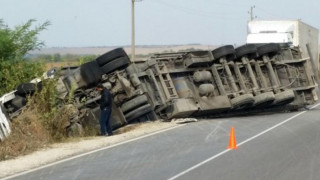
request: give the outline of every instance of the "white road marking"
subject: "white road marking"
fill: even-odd
[[[122,142],[112,145],[94,150],[84,153],[74,156],[64,159],[58,161],[42,166],[25,171],[9,176],[3,178],[3,180],[5,180],[13,178],[30,173],[41,169],[55,165],[68,161],[75,159],[91,154],[108,149],[125,144],[131,142],[135,141],[148,137],[164,132],[180,127],[184,126],[187,124],[182,124],[174,127],[172,127],[157,131],[153,133],[142,136],[135,138]]]
[[[201,162],[189,168],[174,176],[168,179],[169,180],[173,180],[178,178],[199,167],[207,163],[224,154],[232,150],[228,149],[227,149],[223,151]],[[307,110],[305,111],[303,111],[285,120],[267,129],[245,140],[238,144],[237,145],[238,147],[248,142],[253,140],[258,137],[276,128],[293,119],[307,112]],[[312,109],[320,105],[320,103],[311,107],[310,109]]]

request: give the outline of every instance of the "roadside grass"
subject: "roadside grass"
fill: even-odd
[[[62,142],[66,137],[65,129],[63,124],[68,117],[68,114],[65,109],[62,108],[60,109],[56,107],[57,93],[55,89],[56,83],[56,79],[50,79],[42,82],[42,89],[40,92],[36,92],[33,96],[28,97],[28,102],[19,116],[13,119],[11,125],[12,131],[9,137],[4,141],[0,143],[0,161],[10,159],[18,156],[27,154],[44,147],[54,142]]]
[[[39,149],[44,148],[53,143],[59,142],[80,141],[80,137],[97,135],[93,130],[91,134],[87,132],[83,134],[78,134],[75,136],[68,136],[67,129],[70,125],[70,120],[74,115],[74,111],[71,110],[68,105],[64,105],[64,103],[59,101],[58,97],[58,93],[56,89],[57,79],[50,79],[42,81],[42,90],[39,92],[35,92],[32,96],[28,97],[28,102],[22,111],[20,115],[13,119],[11,125],[12,131],[9,137],[4,141],[0,143],[0,161],[14,158],[18,156],[25,155]],[[58,104],[63,105],[58,107]]]
[[[26,109],[22,113],[22,114],[13,120],[11,125],[12,129],[11,135],[4,141],[0,143],[0,161],[10,159],[18,156],[27,154],[32,152],[40,148],[45,148],[48,144],[52,142],[52,139],[49,134],[47,130],[45,129],[41,120],[36,114],[36,112],[32,110],[31,111]]]

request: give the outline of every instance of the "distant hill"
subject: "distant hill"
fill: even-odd
[[[32,51],[29,53],[34,55],[39,54],[54,54],[58,53],[62,55],[65,54],[86,55],[90,54],[99,55],[116,48],[117,48],[122,46],[108,46],[104,47],[60,47],[44,48],[40,50]],[[148,54],[164,52],[170,52],[174,51],[174,52],[193,49],[196,50],[212,50],[218,46],[212,45],[207,45],[191,44],[189,45],[148,45],[136,46],[136,54],[146,55]],[[131,46],[124,46],[125,51],[129,54],[130,54],[131,50]]]

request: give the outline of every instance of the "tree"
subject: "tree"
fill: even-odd
[[[35,21],[33,18],[26,23],[15,27],[16,28],[11,29],[0,19],[0,78],[0,95],[1,95],[16,88],[17,85],[23,82],[27,82],[31,79],[41,74],[43,70],[43,66],[39,63],[33,63],[24,61],[27,53],[32,50],[40,49],[44,45],[43,41],[38,40],[38,34],[42,31],[46,29],[46,27],[50,25],[48,21],[38,26],[32,27]]]

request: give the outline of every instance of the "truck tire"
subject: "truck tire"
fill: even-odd
[[[150,113],[148,112],[152,111],[152,108],[150,104],[145,104],[147,105],[144,105],[134,110],[130,111],[130,112],[125,114],[126,121],[129,123],[130,122],[140,117],[145,114]]]
[[[124,48],[118,48],[113,50],[112,50],[102,55],[97,58],[96,59],[97,62],[99,66],[103,66],[108,63],[115,59],[122,57],[128,57],[126,53],[123,49]]]
[[[121,107],[122,112],[125,113],[139,106],[146,104],[148,101],[148,99],[146,95],[142,95],[137,97],[136,97],[124,103]]]
[[[258,52],[259,56],[268,55],[273,55],[280,51],[280,45],[278,44],[272,43],[271,43],[258,47]]]
[[[282,92],[281,92],[275,95],[275,99],[273,103],[275,105],[284,105],[290,103],[295,99],[295,95],[293,90],[287,90]]]
[[[240,109],[251,106],[254,102],[254,98],[252,94],[246,94],[239,96],[232,99],[231,98],[231,103],[233,107],[233,109]]]
[[[250,59],[253,59],[257,57],[257,47],[255,45],[251,44],[248,44],[241,46],[235,49],[235,53],[237,58],[240,59],[244,56],[246,56]]]
[[[122,57],[115,59],[112,61],[108,63],[101,67],[101,70],[103,74],[108,74],[116,70],[124,69],[125,68],[129,65],[130,61],[128,57]]]
[[[223,57],[226,57],[227,60],[231,60],[235,59],[235,50],[233,46],[231,45],[225,45],[227,46],[223,46],[216,49],[212,51],[212,54],[215,60],[219,59]]]
[[[255,99],[253,106],[258,107],[264,107],[268,105],[272,104],[275,99],[275,96],[273,92],[267,92],[260,94],[256,96],[254,96],[254,101]]]
[[[24,96],[27,94],[29,95],[33,94],[36,90],[41,91],[42,87],[42,83],[40,82],[36,84],[32,83],[23,83],[18,85],[17,90],[17,94]]]
[[[95,77],[96,82],[99,82],[100,81],[102,77],[102,73],[98,65],[95,61],[91,61],[91,66],[90,64],[91,70],[93,73],[94,79]]]
[[[36,89],[39,93],[42,89],[43,85],[42,86],[42,81],[41,81],[37,83],[37,89]],[[45,81],[45,80],[44,79],[44,81]]]
[[[80,72],[82,79],[86,82],[87,86],[91,86],[97,84],[101,79],[102,74],[100,69],[96,61],[91,61],[87,63],[81,65],[80,70]]]

